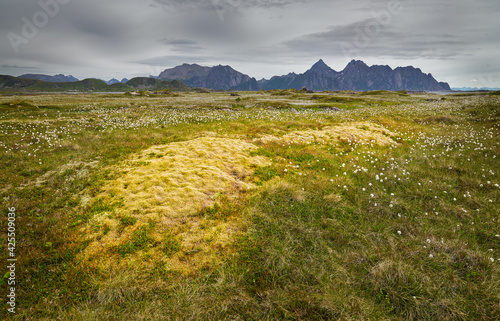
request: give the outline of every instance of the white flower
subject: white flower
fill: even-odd
[[[490,258],[490,259],[493,263],[495,260],[494,258]]]
[[[399,229],[397,232],[398,235],[401,235],[402,233]]]
[[[432,240],[428,239],[425,241],[430,244],[432,242],[430,241]]]
[[[435,255],[431,254],[430,253],[429,258],[433,258],[434,256]]]

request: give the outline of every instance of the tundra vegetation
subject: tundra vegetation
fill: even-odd
[[[6,305],[1,310],[2,317],[17,320],[474,320],[497,320],[500,313],[500,281],[499,140],[500,98],[496,95],[439,95],[398,92],[334,92],[310,93],[288,89],[284,91],[226,93],[187,92],[170,95],[77,94],[0,95],[0,157],[1,237],[5,241],[8,208],[17,208],[17,315],[9,315]],[[7,297],[6,278],[1,278],[1,297]],[[0,243],[1,258],[7,257],[6,242]]]

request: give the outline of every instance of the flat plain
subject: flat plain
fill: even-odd
[[[493,94],[423,94],[400,92],[315,92],[285,91],[193,93],[87,94],[0,95],[0,191],[2,219],[0,234],[6,240],[8,208],[17,208],[17,312],[13,320],[498,320],[500,314],[500,250],[499,163],[500,96]],[[7,296],[6,277],[2,277],[1,297]],[[1,242],[1,258],[7,258],[7,243]],[[9,317],[6,304],[0,315]]]

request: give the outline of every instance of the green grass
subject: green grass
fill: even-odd
[[[136,230],[132,233],[132,237],[130,241],[122,245],[118,246],[116,250],[120,255],[125,256],[132,253],[145,249],[149,245],[154,245],[154,239],[149,235],[151,230],[151,226],[142,226]],[[172,247],[172,245],[169,246]]]
[[[7,207],[17,207],[17,315],[11,316],[3,307],[0,318],[18,320],[349,320],[496,320],[500,314],[500,265],[499,156],[500,99],[496,95],[446,96],[383,92],[361,93],[317,93],[313,95],[293,90],[239,93],[246,106],[235,105],[235,99],[226,93],[184,93],[173,96],[80,95],[0,96],[0,195],[2,199],[0,235],[5,240],[7,228]],[[193,215],[193,222],[241,222],[227,247],[212,249],[221,262],[185,274],[170,263],[194,255],[198,248],[185,248],[177,230],[189,230],[191,222],[159,231],[154,219],[143,225],[134,216],[119,213],[124,202],[98,197],[105,183],[124,174],[118,166],[130,156],[155,145],[186,141],[203,135],[242,139],[258,145],[252,155],[264,156],[270,161],[247,177],[256,187],[232,199],[222,193],[213,196],[214,203]],[[330,144],[268,142],[258,139],[266,134],[281,137],[293,131],[315,130],[351,122],[368,122],[381,125],[395,133],[398,147],[342,141]],[[130,262],[106,271],[81,261],[80,256],[92,242],[81,228],[110,215],[117,218],[118,231],[129,238],[108,253],[118,262]],[[148,253],[157,248],[167,256],[161,260]],[[134,259],[148,264],[148,269],[139,268]],[[342,111],[323,110],[321,106],[339,107]],[[93,231],[105,235],[111,230],[107,227]],[[6,258],[6,243],[1,244],[0,253]],[[0,294],[5,298],[7,287],[2,284]],[[151,159],[174,156],[150,154]]]

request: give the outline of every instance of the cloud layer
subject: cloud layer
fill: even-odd
[[[118,78],[159,74],[162,70],[185,62],[208,65],[229,64],[238,70],[258,78],[291,72],[303,72],[321,57],[335,70],[342,70],[350,59],[361,59],[370,64],[387,64],[393,67],[410,64],[432,73],[437,79],[450,82],[454,86],[500,86],[500,65],[497,56],[500,51],[500,22],[497,18],[500,13],[500,2],[493,0],[382,0],[338,1],[316,0],[209,0],[41,0],[33,2],[10,0],[0,0],[0,74],[17,75],[28,72],[55,74],[59,73],[72,74],[79,78],[91,77]],[[27,33],[30,29],[26,24],[32,24],[37,35]]]

